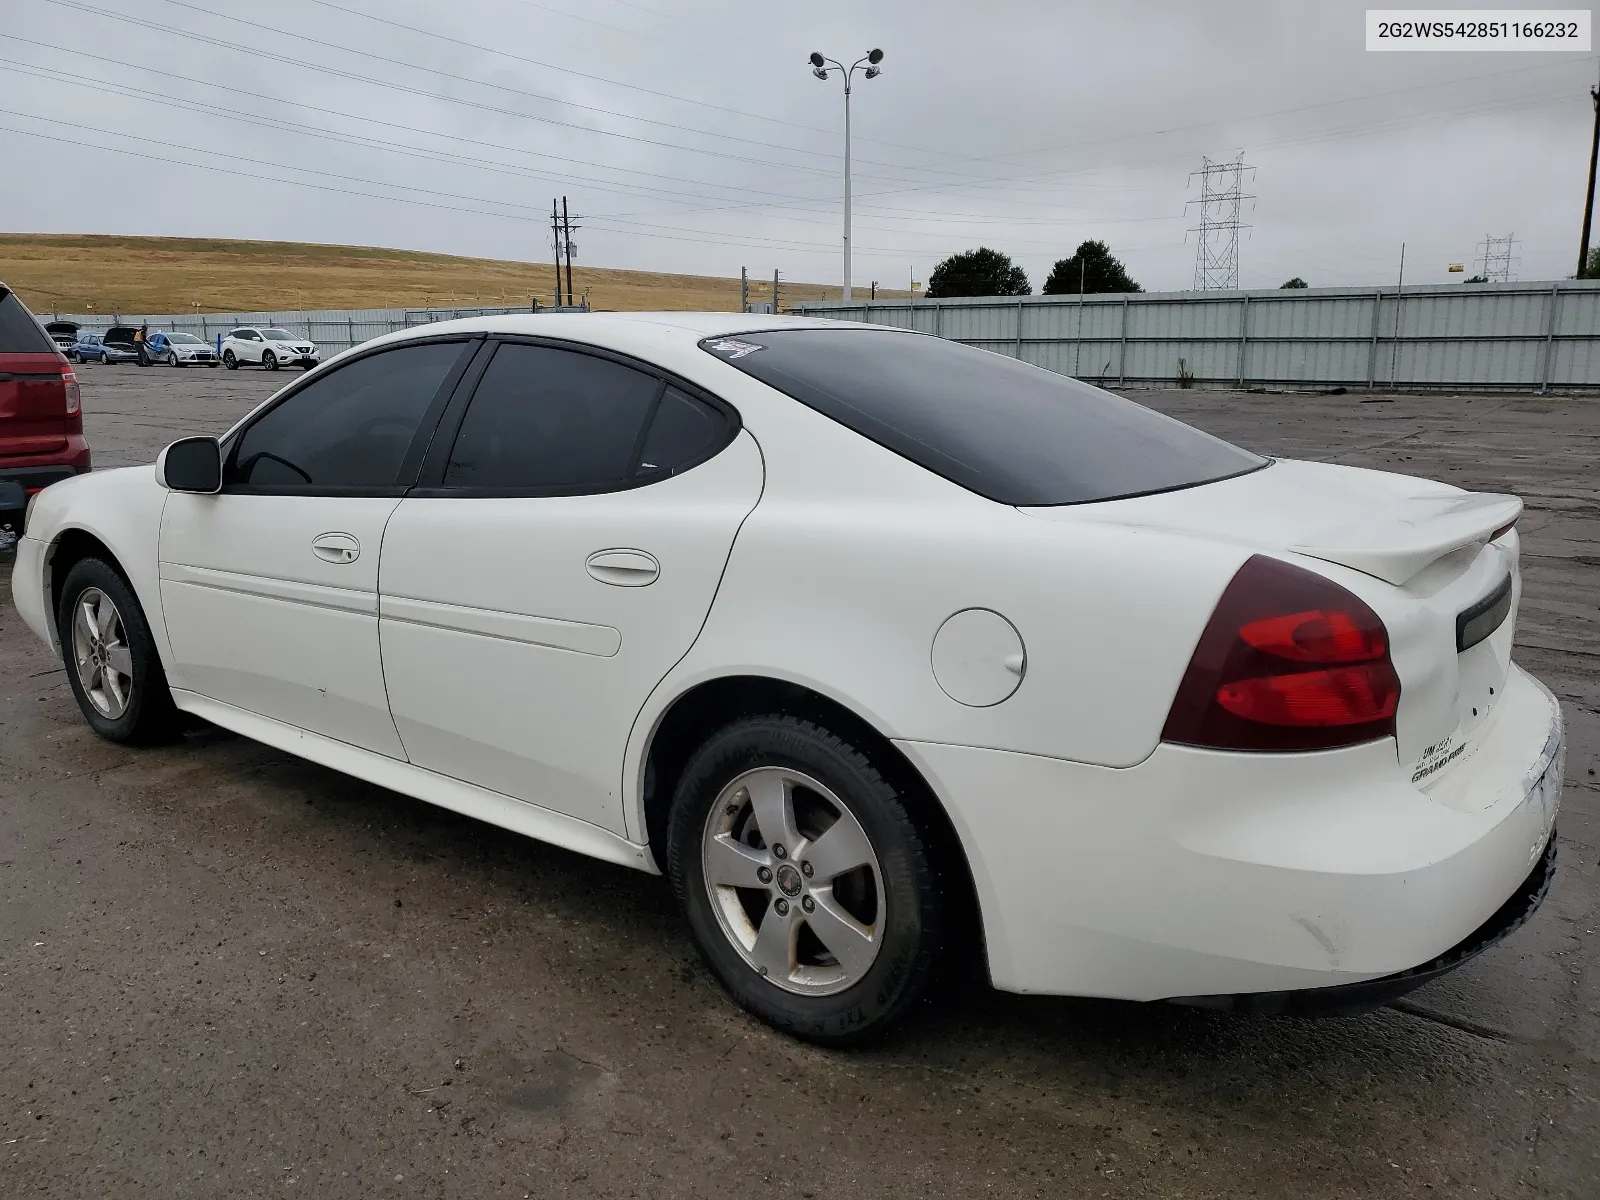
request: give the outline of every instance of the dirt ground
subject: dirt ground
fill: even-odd
[[[825,1052],[781,1038],[734,1010],[701,966],[662,880],[595,863],[340,776],[228,734],[198,733],[181,746],[135,752],[96,739],[79,716],[59,666],[0,598],[0,1132],[0,1176],[6,1196],[628,1197],[1071,1196],[1145,1197],[1600,1196],[1600,907],[1600,402],[1572,398],[1279,396],[1166,391],[1136,398],[1260,451],[1400,470],[1522,495],[1526,590],[1516,656],[1561,696],[1570,736],[1558,879],[1531,925],[1456,974],[1370,1016],[1336,1020],[1242,1018],[1167,1007],[1003,996],[980,986],[930,1002],[891,1042],[862,1052]],[[168,439],[224,428],[286,376],[110,367],[83,370],[87,427],[99,466],[149,461]]]

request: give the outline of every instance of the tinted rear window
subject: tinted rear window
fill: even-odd
[[[0,353],[37,353],[53,354],[56,348],[54,342],[24,304],[11,292],[0,289]]]
[[[1003,356],[930,336],[882,330],[841,328],[774,331],[706,339],[700,343],[707,352],[927,469],[992,500],[1019,506],[1088,503],[1192,486],[1264,467],[1265,459],[1128,400],[1055,373]]]

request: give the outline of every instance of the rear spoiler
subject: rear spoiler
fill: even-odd
[[[1405,583],[1437,559],[1468,546],[1487,544],[1494,534],[1515,522],[1523,509],[1523,501],[1517,496],[1487,493],[1468,493],[1444,496],[1407,498],[1396,503],[1392,518],[1376,525],[1368,518],[1352,525],[1329,528],[1311,540],[1288,547],[1298,553],[1349,567],[1397,585]]]

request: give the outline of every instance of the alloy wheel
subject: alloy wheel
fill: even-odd
[[[73,660],[84,695],[101,715],[112,720],[119,719],[127,709],[132,690],[132,655],[126,639],[121,615],[109,597],[98,588],[90,587],[83,591],[76,602],[71,626]]]
[[[864,828],[838,796],[814,778],[787,767],[762,767],[739,775],[724,788],[708,813],[701,841],[703,875],[722,932],[746,963],[778,988],[800,995],[820,996],[842,992],[862,980],[878,956],[886,914],[882,869]]]

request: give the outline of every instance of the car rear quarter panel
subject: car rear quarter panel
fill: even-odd
[[[704,681],[729,675],[760,675],[802,684],[845,705],[888,737],[1020,751],[1108,766],[1133,766],[1153,752],[1182,672],[1218,596],[1248,552],[1175,535],[1109,528],[1090,522],[1044,522],[967,492],[792,401],[743,378],[708,383],[737,405],[766,458],[767,488],[739,534],[701,637],[651,697],[635,730],[627,767],[637,797],[649,733],[677,696]],[[969,707],[950,698],[935,679],[931,659],[934,637],[947,617],[972,607],[993,609],[1012,623],[1025,642],[1025,673],[1014,694],[990,708]]]

